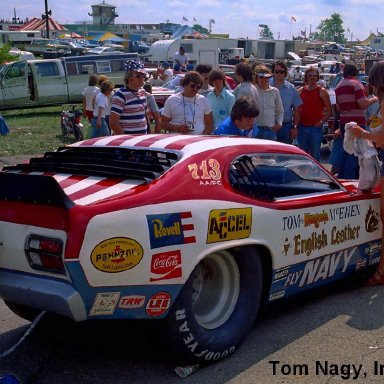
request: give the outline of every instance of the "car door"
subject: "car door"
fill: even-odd
[[[59,63],[55,61],[50,61],[45,61],[35,63],[36,80],[37,88],[37,98],[39,103],[48,104],[52,104],[60,102],[68,101],[68,95],[67,84],[65,76],[60,69],[58,65]]]
[[[30,91],[28,85],[28,78],[27,73],[26,62],[22,61],[10,64],[5,71],[1,80],[1,87],[3,95],[4,105],[7,106],[17,106],[27,104],[32,104],[30,97]]]

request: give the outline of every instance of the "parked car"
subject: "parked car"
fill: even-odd
[[[379,262],[381,244],[380,187],[363,194],[358,191],[356,182],[338,180],[307,154],[294,146],[242,137],[170,135],[121,135],[88,140],[67,146],[33,159],[27,164],[5,167],[0,174],[0,296],[14,312],[29,319],[43,309],[78,321],[118,319],[162,319],[162,329],[156,335],[179,360],[189,364],[209,364],[229,356],[235,352],[253,326],[261,305],[327,284],[375,266]]]
[[[124,53],[120,50],[116,50],[115,48],[107,46],[98,46],[100,47],[95,47],[88,50],[87,53],[88,54],[102,54],[119,53]]]

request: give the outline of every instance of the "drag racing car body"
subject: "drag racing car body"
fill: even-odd
[[[331,282],[377,263],[380,255],[381,225],[379,218],[379,189],[363,194],[357,188],[357,181],[340,182],[300,149],[280,143],[239,137],[162,135],[124,135],[93,139],[67,146],[33,159],[27,164],[6,167],[0,174],[0,295],[11,309],[27,318],[30,310],[45,310],[79,321],[94,319],[163,319],[167,330],[167,343],[182,357],[189,361],[212,362],[228,356],[236,350],[254,323],[261,303],[271,301]]]

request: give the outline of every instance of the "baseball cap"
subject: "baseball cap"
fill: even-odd
[[[162,68],[166,68],[170,67],[170,64],[168,62],[164,62],[162,66],[164,67]]]
[[[125,71],[134,71],[143,73],[147,73],[146,72],[144,68],[144,64],[139,60],[135,59],[130,59],[125,62],[124,67]]]

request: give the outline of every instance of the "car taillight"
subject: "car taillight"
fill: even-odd
[[[65,273],[65,270],[63,260],[63,242],[61,239],[51,238],[35,235],[30,235],[26,242],[25,250],[30,266],[35,269],[59,273]]]

